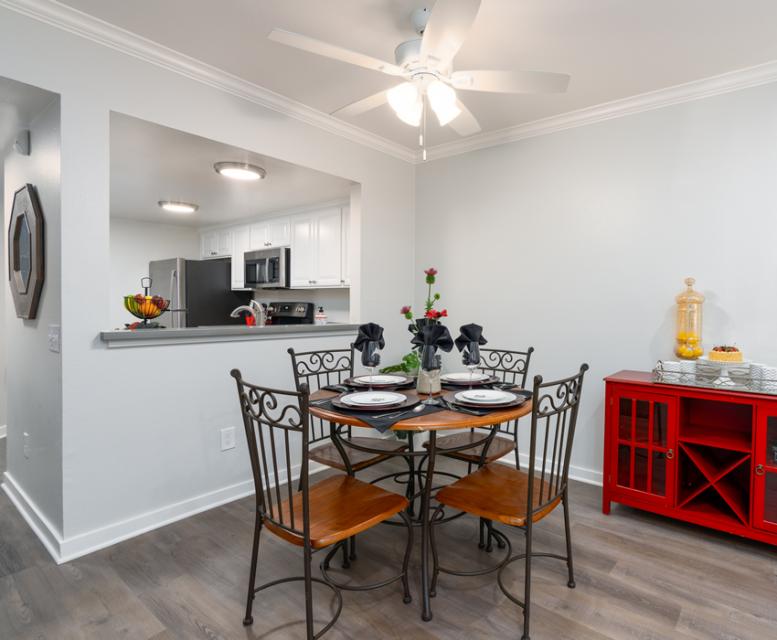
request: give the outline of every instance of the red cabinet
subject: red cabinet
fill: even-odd
[[[611,502],[617,502],[777,545],[777,397],[653,383],[651,373],[623,371],[606,379],[606,401],[603,511],[609,514]]]
[[[636,389],[625,389],[612,394],[608,402],[617,433],[610,460],[613,491],[619,495],[661,505],[670,505],[673,499],[675,462],[674,435],[673,430],[676,422],[677,401],[670,396],[640,392]]]
[[[755,472],[753,508],[754,526],[764,530],[777,533],[777,407],[769,409],[765,408],[759,413],[756,433]]]

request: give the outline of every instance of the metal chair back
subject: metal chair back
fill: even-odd
[[[289,532],[303,537],[307,546],[310,540],[309,481],[309,389],[305,383],[301,383],[298,391],[284,391],[259,386],[245,382],[239,369],[232,369],[231,374],[236,380],[240,404],[247,440],[256,494],[257,510],[264,519]],[[290,477],[294,452],[301,453],[301,465],[299,489],[302,493],[302,513],[295,512],[293,499],[295,494]],[[288,512],[281,509],[283,500],[287,500]]]
[[[530,347],[525,351],[483,348],[480,349],[481,358],[478,367],[480,371],[494,376],[504,383],[516,385],[521,388],[525,388],[534,347]],[[518,419],[498,425],[497,431],[512,436],[515,440],[517,433]],[[517,451],[516,453],[516,466],[517,464]]]
[[[479,349],[481,357],[478,366],[481,372],[490,374],[500,379],[501,382],[513,384],[525,388],[533,347],[530,347],[525,351],[484,348]]]
[[[302,385],[306,385],[311,392],[319,390],[325,386],[342,383],[354,374],[354,349],[352,343],[349,348],[301,352],[296,352],[292,347],[287,350],[291,357],[294,379],[297,390],[301,390]],[[330,428],[329,423],[315,416],[310,416],[310,443],[314,443],[330,438]]]
[[[584,363],[577,374],[567,378],[546,382],[539,375],[534,378],[528,477],[527,523],[531,522],[534,514],[551,506],[564,496],[567,488],[569,467],[575,432],[584,375],[589,367]],[[538,482],[540,487],[534,489]]]

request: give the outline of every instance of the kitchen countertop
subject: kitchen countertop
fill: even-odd
[[[312,334],[329,334],[334,333],[353,334],[357,331],[359,324],[329,323],[325,325],[274,325],[262,327],[251,327],[243,325],[230,325],[186,328],[179,328],[102,331],[99,338],[110,348],[163,345],[186,343],[236,341],[271,339],[278,339],[299,336],[308,337]]]

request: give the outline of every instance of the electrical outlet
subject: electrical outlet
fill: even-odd
[[[23,432],[23,454],[25,458],[29,459],[30,455],[30,436],[28,432]]]
[[[49,325],[48,332],[48,348],[50,352],[56,353],[60,353],[61,349],[61,329],[60,325]]]
[[[235,427],[228,427],[220,430],[221,451],[226,451],[235,448],[236,444],[236,432]]]

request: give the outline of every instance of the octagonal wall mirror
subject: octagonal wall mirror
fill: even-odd
[[[9,263],[9,282],[18,318],[32,319],[36,317],[44,281],[44,221],[34,185],[28,184],[15,192],[8,231]]]

